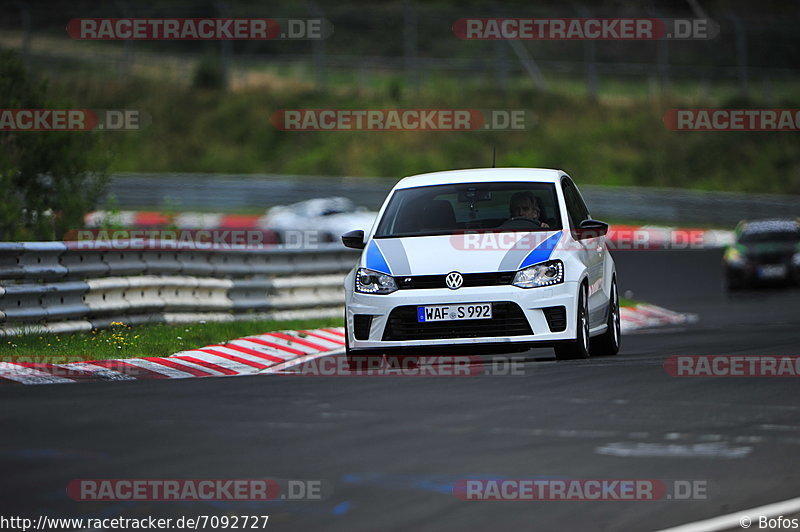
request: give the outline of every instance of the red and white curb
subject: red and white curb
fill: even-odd
[[[273,332],[241,338],[223,344],[206,346],[198,349],[178,352],[168,357],[150,357],[117,359],[56,364],[21,362],[0,362],[0,382],[14,382],[24,384],[42,384],[116,380],[165,379],[243,375],[257,374],[273,366],[311,355],[327,354],[341,349],[345,345],[343,328],[321,328],[321,329]]]
[[[223,344],[216,344],[176,353],[168,357],[151,357],[116,359],[55,364],[23,362],[0,362],[0,383],[43,384],[95,381],[124,381],[146,379],[166,379],[264,374],[273,374],[322,356],[327,356],[341,350],[345,344],[343,327],[306,330],[273,332],[236,339]],[[668,325],[681,325],[697,321],[696,315],[671,311],[654,305],[640,304],[633,307],[620,307],[621,328],[623,332]]]
[[[696,314],[682,313],[673,311],[649,304],[640,303],[634,306],[630,306],[620,307],[620,324],[622,332],[628,332],[641,329],[673,325],[682,325],[696,322],[698,318]]]

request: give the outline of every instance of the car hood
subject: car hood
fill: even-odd
[[[370,241],[361,258],[361,266],[395,276],[436,275],[457,271],[463,273],[475,273],[505,271],[514,271],[549,259],[562,237],[562,230],[555,231],[483,233],[376,239]]]

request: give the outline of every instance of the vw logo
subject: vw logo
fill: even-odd
[[[463,276],[458,272],[453,272],[449,273],[446,277],[446,284],[448,288],[453,290],[457,289],[461,287],[463,283]]]

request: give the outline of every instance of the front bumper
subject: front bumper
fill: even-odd
[[[728,279],[741,283],[756,284],[766,284],[792,282],[800,282],[800,266],[787,259],[783,262],[760,263],[756,261],[750,261],[746,263],[733,264],[729,263],[724,263],[725,273]],[[783,272],[781,275],[764,275],[762,268],[773,268],[776,267],[782,268]]]
[[[350,291],[348,295],[346,316],[350,347],[355,350],[364,349],[435,347],[474,344],[507,344],[516,343],[531,344],[536,343],[549,344],[576,339],[576,309],[579,284],[575,282],[565,282],[554,286],[524,289],[510,285],[461,288],[457,290],[437,289],[399,290],[389,295],[373,295],[357,293]],[[519,306],[528,322],[533,333],[528,335],[402,340],[383,341],[384,334],[391,311],[397,307],[449,304],[480,303],[495,303],[510,302]],[[551,332],[543,308],[565,306],[566,314],[566,328],[559,332]],[[353,315],[372,315],[368,339],[355,339]]]

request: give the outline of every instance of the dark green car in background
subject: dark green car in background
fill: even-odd
[[[783,219],[740,221],[735,230],[735,242],[726,248],[723,259],[726,286],[730,290],[774,284],[800,283],[800,218],[796,219]]]

